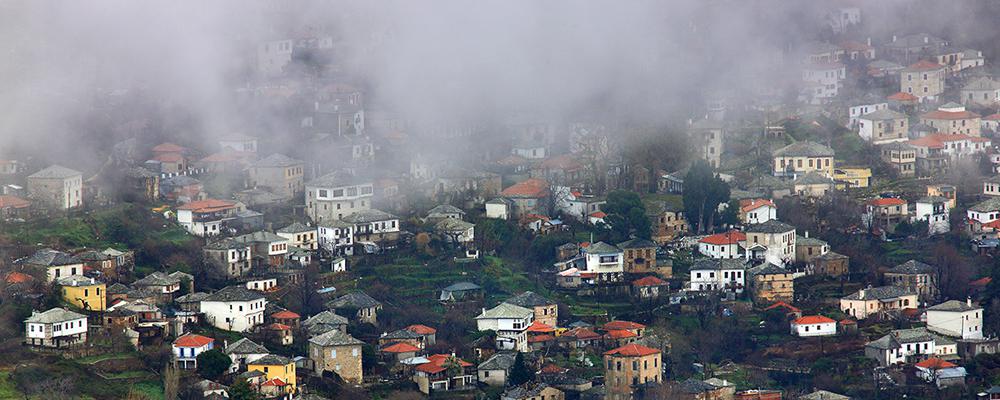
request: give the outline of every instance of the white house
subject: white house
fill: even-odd
[[[228,286],[205,297],[201,302],[201,311],[205,316],[206,322],[220,329],[239,332],[245,332],[256,325],[264,323],[264,312],[267,301],[262,293],[249,290],[242,286]]]
[[[877,97],[867,98],[849,107],[849,127],[854,127],[858,122],[860,116],[881,110],[888,109],[888,103],[884,97],[879,96]]]
[[[924,221],[928,223],[928,234],[931,235],[947,233],[950,229],[950,220],[948,206],[948,199],[936,196],[928,196],[916,200],[916,211],[913,217],[913,221]]]
[[[738,293],[742,293],[745,287],[745,278],[746,262],[742,259],[708,259],[695,262],[690,268],[690,273],[689,290],[694,291],[724,291]]]
[[[346,255],[353,255],[354,237],[354,225],[343,221],[336,220],[326,222],[319,224],[317,228],[318,236],[318,243],[319,247],[335,255],[343,256]]]
[[[273,277],[260,277],[256,278],[252,278],[245,282],[245,287],[250,290],[265,292],[273,290],[277,288],[277,279]]]
[[[983,308],[972,303],[970,298],[964,302],[952,300],[927,308],[926,312],[927,322],[927,329],[938,334],[964,339],[983,339]]]
[[[513,350],[526,353],[529,349],[526,331],[533,321],[534,315],[534,310],[507,303],[502,303],[489,310],[483,309],[482,313],[476,317],[478,331],[496,331],[496,346],[498,350]]]
[[[802,337],[831,336],[836,334],[837,321],[827,317],[819,315],[805,316],[798,318],[791,322],[791,334]]]
[[[776,205],[770,200],[764,199],[754,199],[740,205],[740,219],[747,224],[758,224],[777,219],[776,213],[777,211]]]
[[[818,104],[837,96],[844,80],[846,76],[846,70],[844,64],[837,62],[827,62],[825,63],[814,63],[806,66],[803,70],[802,78],[806,85],[806,99],[812,104]]]
[[[909,363],[935,356],[952,354],[950,348],[955,347],[955,343],[936,336],[925,328],[897,329],[874,341],[868,343],[865,347],[865,356],[877,360],[881,366],[888,366],[901,363]],[[939,345],[950,349],[946,351],[939,351]]]
[[[744,247],[746,251],[746,257],[748,261],[759,261],[768,262],[782,267],[797,260],[795,251],[796,231],[794,226],[773,219],[762,223],[747,226],[745,232],[747,239]]]
[[[180,369],[193,369],[197,368],[197,356],[205,351],[210,350],[214,348],[214,339],[200,335],[189,333],[177,338],[172,345],[174,360],[177,365]]]
[[[83,274],[83,262],[75,257],[63,252],[47,248],[36,251],[30,256],[16,260],[13,264],[31,268],[42,268],[46,269],[46,281],[49,283],[54,282],[63,277]]]
[[[210,199],[206,199],[187,203],[177,208],[176,218],[179,224],[192,234],[198,236],[212,236],[219,235],[222,231],[224,223],[235,218],[235,214],[239,211],[240,207],[236,202],[226,200]]]
[[[276,234],[288,240],[290,245],[310,250],[316,250],[318,246],[317,237],[317,228],[312,226],[308,226],[299,222],[295,222],[291,224],[275,231]]]
[[[466,244],[472,243],[474,240],[475,224],[458,219],[453,219],[449,218],[439,221],[434,227],[435,232],[441,236],[445,242],[451,243]]]
[[[715,259],[726,259],[743,258],[743,253],[740,245],[746,241],[746,235],[738,231],[728,232],[710,235],[703,238],[698,241],[698,249],[700,254]]]
[[[398,236],[400,231],[399,218],[392,214],[376,209],[369,209],[354,213],[344,217],[341,221],[352,224],[355,237],[355,242],[380,242],[383,240],[395,240]]]
[[[598,281],[617,281],[622,279],[624,270],[624,252],[616,246],[601,242],[597,242],[583,248],[582,253],[585,263],[585,269],[583,273],[594,274]]]
[[[485,204],[486,218],[509,220],[512,214],[513,204],[511,200],[504,198],[496,198],[486,202]]]
[[[54,308],[41,313],[35,312],[25,320],[25,343],[34,346],[61,348],[84,344],[87,339],[88,326],[87,316],[61,308]]]
[[[578,221],[588,221],[589,215],[600,210],[600,207],[607,202],[602,198],[590,195],[585,195],[566,186],[554,186],[552,187],[555,210]]]
[[[374,196],[374,185],[372,181],[343,172],[334,172],[315,179],[305,184],[306,188],[306,213],[314,222],[318,223],[341,219],[353,213],[370,209],[372,200]]]

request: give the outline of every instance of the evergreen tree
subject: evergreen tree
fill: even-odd
[[[509,381],[511,385],[518,386],[533,380],[535,374],[528,367],[524,359],[523,353],[518,352],[516,356],[515,361],[511,369]]]

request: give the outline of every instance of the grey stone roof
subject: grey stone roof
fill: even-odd
[[[796,235],[796,245],[809,246],[820,246],[827,245],[827,242],[817,238],[813,237],[808,237]]]
[[[372,180],[356,176],[344,171],[337,171],[321,176],[306,183],[306,186],[312,187],[329,188],[357,185],[367,183],[371,183]]]
[[[486,310],[476,317],[476,319],[486,319],[509,318],[527,318],[534,315],[533,310],[507,303],[502,303],[493,308]]]
[[[881,120],[904,119],[907,117],[903,114],[887,108],[885,108],[866,114],[859,117],[860,119],[880,121]]]
[[[494,354],[478,366],[478,370],[509,370],[514,364],[516,357],[515,353],[500,352]]]
[[[725,269],[730,270],[745,270],[747,267],[747,263],[742,259],[703,259],[695,262],[690,268],[690,270],[721,270]]]
[[[679,388],[684,392],[690,394],[698,394],[710,391],[717,390],[716,386],[703,381],[692,378],[689,379],[679,384]]]
[[[363,342],[354,338],[348,334],[339,330],[335,329],[311,338],[310,337],[309,342],[320,346],[337,346],[358,345],[362,345]]]
[[[622,242],[617,245],[618,248],[623,249],[652,248],[658,247],[655,243],[649,240],[640,238],[635,238]]]
[[[278,355],[272,354],[268,354],[252,362],[247,363],[249,364],[256,365],[286,365],[292,363],[292,360],[286,357]]]
[[[754,233],[766,233],[770,234],[779,233],[784,233],[795,230],[794,226],[772,219],[763,223],[748,225],[745,232]]]
[[[441,216],[453,214],[465,215],[466,213],[462,210],[454,206],[446,204],[436,206],[428,211],[428,217]]]
[[[268,354],[269,350],[265,347],[247,338],[242,338],[226,346],[223,353],[230,354]]]
[[[457,219],[448,218],[440,221],[434,227],[436,231],[453,232],[462,232],[466,231],[475,227],[472,223]]]
[[[751,276],[762,275],[789,274],[791,272],[771,263],[766,263],[766,264],[751,268],[747,271]]]
[[[887,271],[888,273],[903,274],[930,274],[935,272],[935,267],[919,261],[914,260],[910,260],[902,264],[896,266]]]
[[[830,251],[826,253],[815,258],[813,259],[830,260],[840,259],[844,259],[848,258],[847,256],[833,251]]]
[[[178,284],[180,283],[180,279],[168,275],[160,271],[156,271],[134,282],[133,281],[133,286],[168,286]]]
[[[270,243],[288,241],[288,239],[266,231],[258,231],[252,233],[241,235],[234,238],[235,241],[246,243]]]
[[[794,185],[810,185],[831,184],[835,183],[834,179],[815,171],[811,171],[797,177],[792,183]]]
[[[205,247],[205,249],[214,250],[221,250],[244,249],[249,245],[231,238],[223,238],[225,239],[218,240],[208,243]]]
[[[879,287],[870,287],[859,291],[844,297],[841,299],[848,300],[883,300],[897,298],[901,296],[915,294],[905,288],[898,286],[883,286]],[[863,291],[863,296],[861,295]]]
[[[821,157],[834,157],[834,150],[827,146],[817,143],[809,141],[800,141],[781,148],[773,152],[772,155],[776,157],[781,156],[790,157],[788,156]]]
[[[831,392],[824,390],[819,390],[799,397],[800,400],[851,400],[850,397]]]
[[[317,228],[307,226],[299,222],[294,222],[289,225],[279,229],[275,232],[280,233],[299,233],[313,231]]]
[[[61,308],[54,308],[44,312],[38,313],[34,313],[24,321],[28,323],[38,323],[47,324],[65,322],[85,318],[87,316]]]
[[[89,250],[73,255],[77,260],[86,261],[103,261],[112,259],[113,257],[101,252],[94,250]]]
[[[212,302],[250,301],[265,298],[262,293],[247,289],[243,286],[235,285],[226,287],[208,295],[201,301]]]
[[[39,250],[30,256],[16,260],[14,264],[23,265],[54,266],[80,264],[80,261],[66,253],[47,248]]]
[[[304,164],[304,162],[279,153],[275,153],[253,163],[253,167],[266,168],[272,167],[276,168],[281,167],[287,167]]]
[[[865,345],[880,349],[888,349],[899,348],[908,343],[916,343],[930,341],[934,341],[936,337],[923,327],[918,328],[894,330],[888,334],[874,341],[870,342]]]
[[[948,202],[948,199],[938,196],[926,196],[921,198],[916,201],[918,203],[941,203]]]
[[[174,300],[178,303],[199,302],[203,300],[210,295],[206,293],[202,292],[193,292],[195,293],[190,293],[179,297]]]
[[[981,212],[989,212],[996,211],[1000,210],[1000,197],[993,197],[978,203],[974,205],[969,208],[970,211]]]
[[[531,291],[527,291],[525,292],[507,299],[503,302],[523,307],[528,308],[543,306],[555,305],[556,303],[542,296]]]
[[[85,286],[99,284],[92,278],[87,277],[80,275],[70,275],[58,279],[58,284],[62,286]]]
[[[366,223],[386,221],[399,218],[394,215],[377,209],[369,209],[356,212],[342,218],[343,221],[355,224],[362,223]]]
[[[302,322],[302,326],[309,326],[317,324],[342,325],[346,325],[349,323],[348,319],[331,311],[327,310],[319,313],[308,318]]]
[[[381,303],[370,296],[363,292],[352,292],[337,298],[327,303],[326,306],[331,309],[348,308],[353,308],[360,309],[381,306]]]
[[[596,242],[598,243],[593,243],[589,246],[583,248],[583,252],[590,254],[615,254],[623,252],[618,247],[608,244],[604,242]]]
[[[977,77],[968,82],[965,86],[963,86],[962,90],[1000,90],[1000,83],[988,77]]]
[[[111,285],[106,288],[106,292],[109,294],[125,294],[133,289],[121,283],[116,283]]]
[[[441,289],[444,291],[454,292],[459,291],[466,291],[479,290],[483,289],[480,286],[470,282],[458,282]]]
[[[929,311],[940,311],[961,312],[979,309],[982,308],[974,304],[970,305],[966,302],[955,300],[950,300],[943,303],[937,304],[926,309]]]
[[[543,390],[549,387],[549,385],[545,383],[527,383],[523,385],[509,389],[502,394],[501,400],[517,400],[534,399],[541,395]]]
[[[398,340],[409,339],[419,339],[423,337],[422,335],[416,333],[406,329],[401,329],[389,333],[379,338],[382,339]]]
[[[33,178],[52,179],[65,179],[83,175],[81,172],[58,165],[53,165],[28,176],[29,179]]]

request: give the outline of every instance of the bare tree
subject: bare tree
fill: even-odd
[[[174,363],[168,363],[165,367],[163,371],[164,400],[176,400],[179,393],[179,371]]]

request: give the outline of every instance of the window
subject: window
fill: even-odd
[[[317,197],[328,197],[328,190],[322,189],[320,189]]]

